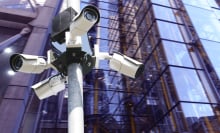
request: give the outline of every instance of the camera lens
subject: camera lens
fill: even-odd
[[[135,78],[139,77],[143,72],[145,68],[143,64],[141,65],[140,65],[135,75]]]
[[[90,10],[85,10],[84,14],[87,20],[91,21],[95,21],[97,19],[97,15],[94,11]]]
[[[20,56],[15,56],[13,60],[13,65],[12,65],[14,70],[16,71],[20,69],[23,63],[23,62]]]

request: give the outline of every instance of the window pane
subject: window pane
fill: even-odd
[[[211,62],[213,67],[214,67],[214,69],[216,72],[220,80],[220,43],[211,41],[209,41],[201,39],[202,44],[204,49],[205,50],[208,57]]]
[[[217,19],[220,20],[220,10],[218,9],[214,9],[214,12]]]
[[[154,3],[162,5],[169,6],[170,6],[169,0],[151,0],[153,4]]]
[[[189,117],[193,117],[193,118],[197,117],[198,118],[208,116],[214,116],[214,113],[212,108],[211,105],[207,104],[202,104],[186,103],[181,103],[182,109],[185,116],[189,121]]]
[[[218,3],[217,5],[217,0],[207,0],[210,6],[212,7],[219,8]]]
[[[199,8],[211,9],[209,4],[208,4],[207,0],[183,0],[183,3],[186,4],[194,6],[201,7]]]
[[[178,43],[169,41],[162,41],[163,45],[168,63],[170,65],[174,65],[181,66],[192,67],[192,68],[194,67],[188,52],[186,46],[183,44]]]
[[[171,70],[171,74],[173,78],[174,84],[176,88],[176,92],[178,96],[180,101],[187,101],[202,102],[206,102],[208,103],[209,101],[203,87],[197,74],[195,70],[189,69],[179,68],[175,67],[171,67],[170,70]]]
[[[178,25],[171,23],[161,21],[157,21],[158,26],[159,30],[159,31],[161,38],[168,39],[176,41],[184,42],[184,41],[180,32]]]
[[[165,20],[176,22],[175,16],[174,15],[172,9],[160,6],[154,5],[153,4],[154,13],[156,18],[160,19]]]
[[[183,0],[184,3],[190,5],[195,6],[206,9],[212,10],[211,7],[215,7],[218,8],[218,6],[216,2],[214,1],[216,0]]]
[[[200,38],[216,41],[220,42],[220,30],[219,21],[216,16],[214,12],[212,11],[199,8],[191,6],[185,5],[186,9],[197,32]]]

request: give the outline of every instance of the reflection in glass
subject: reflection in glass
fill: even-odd
[[[191,6],[185,5],[185,7],[197,32],[200,38],[216,41],[220,42],[220,30],[219,21],[216,16],[214,12],[212,11],[199,8]]]
[[[197,104],[193,103],[181,103],[181,105],[183,112],[186,118],[187,117],[194,117],[198,118],[210,116],[214,116],[214,113],[212,108],[210,104],[199,104],[195,103]]]
[[[211,7],[215,7],[218,8],[218,6],[216,2],[214,1],[216,0],[183,0],[183,3],[190,5],[195,6],[202,8],[211,10]]]
[[[159,19],[166,20],[174,22],[176,22],[176,21],[175,17],[171,8],[162,7],[162,6],[153,5],[154,13],[156,18]]]
[[[213,67],[219,78],[220,80],[220,43],[206,40],[201,39],[202,44],[204,49],[205,50],[208,57],[211,62]]]
[[[192,67],[192,68],[194,67],[191,59],[187,50],[186,46],[184,44],[168,41],[164,41],[164,40],[162,41],[166,57],[169,65],[175,65],[179,66]]]
[[[168,39],[176,41],[184,42],[184,41],[181,34],[177,24],[170,23],[162,21],[157,21],[158,26],[159,30],[159,31],[161,38]]]
[[[214,12],[217,19],[220,20],[220,10],[216,9],[214,9]]]
[[[197,1],[191,0],[183,0],[183,3],[186,4],[194,6],[201,7],[199,8],[211,9],[208,3],[207,4],[207,0],[195,0]]]
[[[154,3],[162,5],[169,6],[170,6],[169,0],[151,0],[153,4]]]
[[[202,102],[209,102],[208,98],[201,83],[199,78],[195,70],[191,69],[180,68],[174,67],[170,67],[171,74],[173,78],[174,83],[176,88],[176,92],[180,101],[185,101]]]

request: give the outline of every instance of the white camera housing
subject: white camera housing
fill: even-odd
[[[65,89],[65,81],[66,81],[65,77],[64,77],[60,75],[56,75],[56,76],[51,77],[44,80],[32,86],[32,87],[34,90],[36,94],[40,100],[47,98],[54,95],[57,95],[57,93]]]
[[[136,78],[140,76],[143,72],[144,71],[144,67],[143,63],[142,63],[131,58],[120,53],[113,53],[113,55],[109,55],[108,53],[104,52],[99,52],[99,47],[96,43],[94,46],[94,56],[96,61],[95,63],[95,67],[98,68],[99,66],[99,60],[103,60],[104,59],[109,60],[109,67],[112,69],[132,78]]]
[[[119,53],[113,53],[112,58],[110,60],[109,64],[110,68],[123,74],[133,78],[136,78],[140,76],[144,70],[144,66],[143,63],[137,61],[127,56],[123,55]]]
[[[85,34],[97,23],[98,23],[98,22],[100,18],[100,14],[97,8],[94,6],[89,5],[89,6],[84,7],[80,14],[75,17],[73,22],[70,26],[70,29],[71,37],[75,38],[75,37],[84,35]]]
[[[46,68],[47,70],[47,63],[45,59],[43,57],[31,55],[23,54],[15,54],[10,57],[10,65],[13,71],[17,72],[17,71],[21,72],[30,73],[39,73],[43,72]]]

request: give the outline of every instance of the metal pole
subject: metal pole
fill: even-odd
[[[73,63],[68,66],[68,133],[84,133],[84,120],[83,101],[83,79],[82,68],[80,64],[78,63]],[[74,8],[79,14],[80,12],[80,0],[67,0],[67,6],[70,7]],[[80,37],[79,39],[81,39]]]
[[[20,33],[19,33],[4,41],[0,43],[0,50],[1,50],[9,46],[13,43],[19,39],[23,36],[31,32],[31,30],[27,27],[25,28],[23,28]]]
[[[82,1],[78,0],[67,0],[68,3],[67,4],[68,7],[72,7],[73,9],[79,13],[80,13],[80,2]]]
[[[68,66],[68,105],[68,133],[84,133],[84,123],[83,102],[83,78],[81,65],[77,63],[73,63]]]

